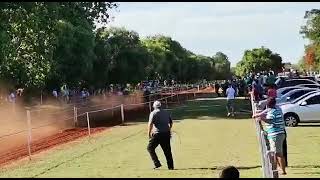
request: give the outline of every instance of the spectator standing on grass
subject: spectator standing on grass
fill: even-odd
[[[256,114],[253,115],[253,118],[257,118],[258,121],[263,120],[266,124],[266,128],[267,138],[269,142],[270,148],[270,150],[275,152],[275,162],[277,162],[277,166],[279,165],[282,171],[282,175],[286,174],[285,166],[286,168],[286,160],[283,153],[283,149],[284,141],[286,138],[285,125],[283,116],[282,111],[277,105],[276,107],[276,99],[274,98],[268,98],[267,106],[266,110],[260,113]]]
[[[174,169],[174,165],[172,155],[170,142],[171,136],[171,131],[173,124],[173,122],[169,113],[161,108],[161,104],[159,101],[155,101],[153,105],[154,110],[150,113],[148,125],[148,129],[149,143],[147,149],[155,166],[154,169],[161,167],[161,164],[159,160],[155,151],[155,150],[160,143],[160,145],[165,155],[167,161],[167,165],[169,170],[173,170]]]
[[[228,113],[227,116],[229,117],[230,115],[234,116],[234,104],[236,93],[235,89],[233,88],[231,84],[229,84],[229,86],[226,91],[227,99],[227,107],[226,105]]]

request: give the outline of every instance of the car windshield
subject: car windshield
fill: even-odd
[[[310,95],[311,94],[315,93],[316,92],[320,92],[316,90],[315,90],[313,91],[312,91],[303,95],[302,96],[298,98],[293,101],[292,100],[292,104],[294,104],[301,100],[302,99]]]

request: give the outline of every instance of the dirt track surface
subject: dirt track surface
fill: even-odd
[[[33,132],[33,135],[38,139],[33,139],[32,144],[31,152],[34,154],[39,152],[61,144],[69,142],[74,140],[88,135],[88,128],[73,128],[64,124],[57,127],[47,127],[37,132]],[[28,156],[28,152],[26,143],[26,139],[27,133],[19,135],[21,137],[12,137],[2,142],[12,144],[12,147],[4,148],[3,146],[3,151],[0,151],[0,165],[4,165],[16,160],[23,158]],[[112,116],[111,111],[93,114],[90,115],[90,121],[92,121],[91,127],[91,132],[92,134],[100,132],[107,129],[112,126],[119,125],[121,121],[120,109],[116,110]],[[176,106],[177,101],[188,100],[188,95],[190,99],[195,94],[212,94],[214,89],[212,87],[202,88],[199,92],[197,88],[186,91],[180,91],[181,96],[173,98],[168,98],[168,103],[172,106]],[[140,105],[138,106],[132,106],[134,107],[126,106],[125,109],[125,121],[132,120],[139,117],[139,118],[143,117],[149,113],[149,109],[148,105]],[[109,107],[109,103],[104,106],[86,108],[86,106],[79,110],[78,114],[86,111],[95,110],[100,108],[104,108]],[[69,112],[70,113],[64,113],[63,116],[53,115],[55,116],[48,119],[54,118],[56,120],[52,122],[57,123],[56,119],[64,118],[73,114]],[[164,93],[153,98],[167,97],[171,95],[171,93]],[[62,128],[67,129],[59,133],[59,128]],[[42,117],[39,116],[38,121],[41,122],[43,121]],[[52,132],[46,131],[50,128]],[[13,142],[16,144],[13,148]],[[85,127],[86,125],[86,121],[84,121]],[[80,120],[81,116],[77,118]],[[71,125],[73,120],[71,118]],[[18,141],[12,140],[14,139]]]
[[[54,147],[54,146],[69,142],[88,135],[88,129],[84,128],[75,128],[77,129],[72,129],[64,130],[63,132],[50,136],[46,138],[42,139],[32,142],[31,149],[32,154],[37,153],[50,148]],[[0,157],[0,165],[4,165],[9,163],[15,160],[17,160],[28,156],[28,154],[27,145],[24,145],[17,148],[11,150],[10,152],[1,154]],[[109,128],[101,127],[99,128],[92,128],[91,130],[91,134],[94,134],[105,130]]]

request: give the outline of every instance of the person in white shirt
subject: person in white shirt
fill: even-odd
[[[226,91],[227,99],[227,107],[226,105],[228,113],[227,116],[229,117],[230,115],[234,116],[234,102],[236,94],[236,92],[234,88],[233,88],[231,84],[230,83]]]
[[[11,91],[10,95],[9,96],[9,102],[14,103],[16,102],[16,96],[14,92],[15,91]]]
[[[54,89],[52,93],[55,98],[57,99],[58,97],[58,93],[56,89]]]

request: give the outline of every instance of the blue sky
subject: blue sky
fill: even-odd
[[[308,43],[308,39],[303,39],[302,35],[299,34],[300,26],[305,23],[304,16],[305,11],[314,8],[320,8],[320,2],[243,2],[142,2],[119,2],[119,12],[111,12],[115,19],[108,25],[121,27],[138,32],[142,38],[149,35],[160,34],[167,35],[180,42],[185,48],[190,50],[195,53],[211,56],[220,51],[226,54],[234,67],[242,57],[244,50],[264,46],[269,48],[273,51],[279,53],[282,57],[284,62],[290,62],[295,63],[303,56],[304,50],[304,45]]]

